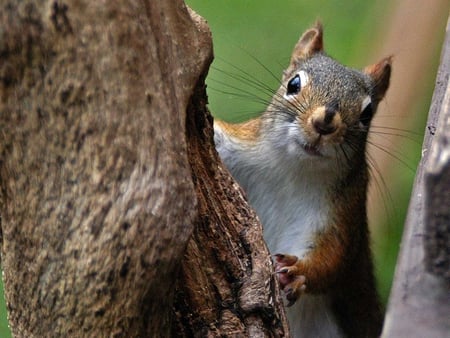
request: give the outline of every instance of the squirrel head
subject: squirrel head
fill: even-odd
[[[285,146],[288,151],[298,154],[296,147],[301,147],[306,156],[329,157],[335,157],[340,154],[348,158],[360,154],[364,156],[366,140],[371,121],[376,111],[378,104],[383,98],[389,86],[391,70],[391,57],[384,58],[379,62],[366,68],[362,71],[346,67],[324,53],[323,32],[322,25],[318,21],[314,26],[306,31],[300,38],[294,48],[289,65],[283,76],[281,86],[275,95],[270,106],[263,117],[269,126],[268,130],[274,130],[278,135],[270,139],[278,139],[278,145]]]

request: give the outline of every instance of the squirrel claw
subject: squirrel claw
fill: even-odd
[[[301,295],[302,294],[304,293],[306,289],[306,285],[304,284],[306,280],[305,276],[301,275],[303,276],[298,276],[293,282],[286,286],[284,290],[285,295],[286,299],[288,302],[287,306],[289,307],[293,305]]]
[[[283,291],[288,302],[287,306],[292,306],[300,296],[301,294],[305,292],[306,288],[305,281],[306,283],[306,278],[303,274],[301,260],[299,260],[297,256],[291,255],[281,254],[273,255],[275,263],[275,272],[277,275],[280,286]]]
[[[281,270],[276,270],[275,273],[279,274],[284,273],[288,273],[289,271],[289,269],[285,267],[286,268],[279,269]]]

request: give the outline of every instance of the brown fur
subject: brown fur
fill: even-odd
[[[256,141],[259,136],[261,127],[261,119],[253,119],[246,122],[235,124],[228,123],[220,120],[215,120],[215,124],[219,126],[226,134],[235,138],[245,141]]]

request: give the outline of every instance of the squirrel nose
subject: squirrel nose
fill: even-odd
[[[313,114],[312,120],[312,124],[316,132],[322,135],[328,135],[334,133],[337,129],[336,117],[338,109],[336,104],[331,104],[333,105],[318,108]]]

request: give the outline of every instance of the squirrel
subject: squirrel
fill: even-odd
[[[381,334],[383,315],[375,283],[369,238],[366,204],[369,175],[366,154],[367,137],[372,119],[389,86],[392,57],[387,57],[361,71],[344,66],[324,53],[322,24],[318,22],[301,36],[293,51],[288,68],[283,73],[281,84],[264,113],[259,117],[243,123],[234,124],[214,119],[214,140],[221,159],[245,192],[250,204],[255,210],[263,226],[265,240],[274,259],[274,268],[287,302],[287,313],[291,333],[295,337],[377,337]]]

